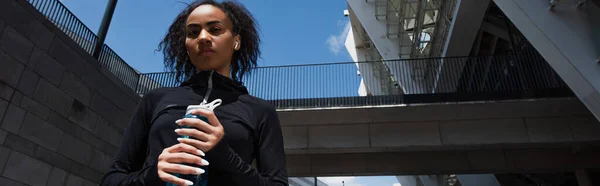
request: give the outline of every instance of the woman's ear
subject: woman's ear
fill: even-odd
[[[236,51],[240,49],[241,47],[241,39],[239,35],[237,37],[236,35],[234,46],[234,50]]]

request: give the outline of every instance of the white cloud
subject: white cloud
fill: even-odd
[[[324,182],[330,186],[342,186],[342,181],[344,181],[344,186],[364,186],[358,183],[357,182],[356,177],[318,177],[319,180]]]
[[[338,28],[344,26],[338,35],[330,35],[327,40],[326,42],[329,46],[329,50],[334,54],[336,55],[338,54],[340,50],[344,45],[345,40],[350,30],[351,25],[349,21],[345,21],[345,25],[343,21],[338,21],[337,24]]]
[[[395,183],[391,186],[403,186],[399,183]]]

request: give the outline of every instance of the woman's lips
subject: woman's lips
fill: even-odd
[[[215,54],[215,51],[211,49],[207,49],[200,51],[200,55],[203,56],[210,56]]]

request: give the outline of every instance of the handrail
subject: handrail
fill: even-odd
[[[573,96],[571,91],[537,51],[531,49],[516,54],[493,56],[416,58],[380,61],[346,62],[258,67],[244,77],[243,81],[251,94],[269,101],[278,108],[292,108],[381,105],[432,102],[519,99]],[[99,64],[111,72],[128,87],[140,96],[156,88],[178,86],[180,82],[175,77],[174,72],[164,72],[140,74],[107,45],[103,45],[98,60]],[[28,0],[30,3],[85,50],[92,55],[94,45],[98,37],[58,0]],[[391,74],[393,77],[377,77],[381,74]],[[440,75],[442,67],[447,74]],[[382,64],[387,68],[379,68]]]
[[[540,55],[534,49],[516,54],[489,56],[434,58],[391,60],[383,61],[399,84],[386,84],[392,81],[384,81],[377,77],[372,66],[382,61],[359,62],[360,66],[353,62],[347,62],[319,64],[258,67],[252,70],[243,80],[251,95],[268,100],[279,108],[295,108],[345,106],[360,106],[414,103],[517,99],[522,99],[552,97],[569,97],[573,95],[568,87]],[[174,72],[156,72],[141,74],[146,80],[139,84],[137,93],[141,95],[156,88],[165,87],[174,87],[179,85]],[[436,74],[438,67],[442,62],[448,74],[444,75]],[[359,90],[361,82],[366,85],[367,95],[360,95]],[[434,87],[436,77],[440,83],[439,87]],[[418,73],[423,74],[419,76],[410,75]],[[361,75],[356,75],[359,70]]]
[[[93,54],[95,45],[98,40],[97,35],[93,32],[63,4],[57,0],[26,0],[32,5],[50,21],[54,24],[92,56]],[[132,90],[135,91],[140,78],[140,74],[107,45],[103,44],[100,50],[100,55],[98,59],[99,64],[110,71],[128,87]]]

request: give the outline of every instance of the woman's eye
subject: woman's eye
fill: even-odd
[[[213,33],[217,33],[221,31],[222,29],[219,27],[211,27],[210,32]]]
[[[188,30],[187,35],[189,37],[194,38],[198,36],[199,32],[200,31],[194,30]]]

